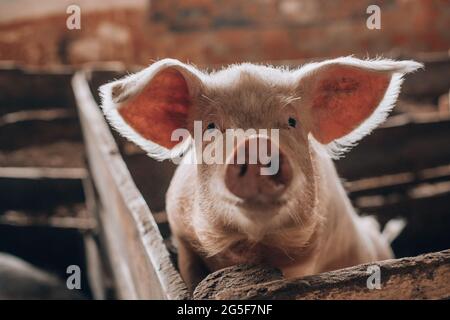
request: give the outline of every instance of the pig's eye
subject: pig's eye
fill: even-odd
[[[215,123],[212,122],[207,125],[207,130],[217,129],[216,128],[216,127]]]
[[[289,126],[295,128],[297,124],[297,120],[295,118],[291,117],[289,117],[288,122]]]

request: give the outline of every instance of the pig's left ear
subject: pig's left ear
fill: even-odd
[[[332,156],[337,157],[343,152],[347,151],[350,147],[384,121],[394,105],[399,93],[403,75],[421,68],[422,64],[412,61],[372,60],[361,60],[350,57],[346,57],[307,65],[297,71],[300,95],[302,100],[304,124],[308,130],[319,143],[327,145]]]
[[[137,73],[116,81],[103,85],[100,89],[102,100],[102,108],[111,125],[124,136],[141,147],[152,157],[159,160],[177,157],[191,145],[192,140],[187,130],[188,117],[192,114],[194,97],[200,92],[202,84],[202,73],[194,67],[173,59],[163,59],[153,64],[147,68]],[[172,133],[181,133],[177,135],[172,139]],[[177,132],[176,129],[184,129]]]

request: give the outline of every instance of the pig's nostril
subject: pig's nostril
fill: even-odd
[[[285,154],[276,149],[276,153],[271,153],[271,158],[262,158],[256,157],[256,161],[253,161],[253,155],[248,152],[247,146],[251,143],[249,142],[242,145],[247,147],[241,152],[239,146],[234,150],[226,167],[224,180],[226,188],[233,194],[239,198],[253,203],[260,202],[265,203],[274,202],[287,189],[292,178],[292,169]],[[273,150],[271,143],[267,138],[257,138],[260,143],[265,141],[270,146],[266,150]],[[239,152],[245,155],[243,163],[239,161]]]
[[[243,164],[242,166],[241,164],[239,175],[239,177],[243,177],[246,173],[248,168],[247,164]]]

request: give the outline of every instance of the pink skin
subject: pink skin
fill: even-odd
[[[268,145],[272,146],[272,142],[269,139],[260,137],[255,137],[247,140],[237,148],[243,149],[242,154],[246,154],[244,163],[238,164],[238,151],[236,148],[231,158],[233,161],[226,166],[225,184],[229,191],[239,198],[251,203],[269,203],[278,199],[289,185],[292,179],[292,170],[289,161],[284,153],[279,151],[275,160],[279,162],[280,164],[276,173],[272,175],[265,175],[261,174],[261,169],[269,167],[270,163],[265,165],[259,161],[258,152],[252,159],[257,159],[256,163],[251,163],[249,154],[250,150],[249,143],[250,139],[258,140],[256,146],[262,141]]]
[[[166,207],[172,232],[179,249],[179,269],[191,291],[207,273],[238,263],[266,263],[280,269],[286,277],[297,277],[392,257],[390,246],[373,219],[358,217],[342,186],[327,149],[335,153],[347,149],[382,122],[394,104],[401,82],[401,76],[418,68],[420,64],[410,61],[396,61],[386,60],[364,61],[353,58],[338,58],[291,71],[247,64],[234,66],[212,74],[203,73],[193,67],[171,59],[162,60],[139,73],[102,87],[104,112],[114,127],[156,158],[162,159],[185,152],[185,159],[190,157],[193,150],[186,152],[187,140],[180,144],[171,141],[171,133],[178,128],[185,128],[193,136],[193,121],[202,121],[204,128],[211,122],[223,132],[227,129],[279,129],[279,147],[269,138],[262,136],[250,137],[226,156],[227,164],[190,164],[183,162],[178,166],[166,196]],[[249,163],[250,155],[247,147],[244,164],[231,163],[240,149],[246,147],[253,138],[279,153],[279,169],[275,175],[261,175],[261,169],[268,166],[260,161]],[[216,142],[202,142],[204,147]],[[296,120],[296,126],[292,126],[292,119]]]

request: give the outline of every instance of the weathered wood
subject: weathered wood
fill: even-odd
[[[195,292],[194,298],[199,299],[445,299],[450,297],[450,279],[448,275],[450,271],[450,249],[445,251],[409,258],[381,261],[311,276],[301,278],[277,280],[267,282],[264,278],[253,280],[251,284],[246,281],[248,273],[242,273],[242,285],[239,285],[239,279],[234,280],[234,287],[220,283],[216,284],[216,276],[213,274],[204,279]],[[370,290],[367,286],[368,277],[372,274],[367,271],[369,266],[379,265],[381,273],[381,289]],[[233,273],[240,266],[236,266],[219,271],[223,274],[227,272]]]
[[[101,225],[107,238],[106,245],[110,255],[114,260],[112,266],[115,279],[118,286],[119,297],[129,299],[184,299],[188,297],[187,289],[180,276],[174,267],[152,214],[134,183],[101,112],[94,101],[84,74],[80,72],[73,77],[73,85],[85,139],[91,173],[100,199],[99,208]]]
[[[84,239],[89,282],[93,298],[98,300],[111,299],[115,299],[114,287],[111,268],[111,261],[101,244],[105,242],[105,236],[101,227],[97,226],[94,232],[82,234]],[[98,222],[99,220],[98,196],[95,192],[91,178],[89,176],[82,180],[86,201],[86,206],[87,210],[90,214],[91,218]]]
[[[35,227],[35,226],[83,230],[92,230],[95,226],[95,221],[87,216],[82,185],[82,180],[87,174],[85,168],[42,168],[30,167],[26,168],[6,167],[0,167],[0,224],[27,227]]]
[[[195,299],[212,299],[223,291],[239,287],[245,287],[263,283],[267,283],[273,281],[282,279],[282,275],[280,271],[266,266],[238,265],[231,267],[222,269],[207,276],[196,288],[194,294]]]
[[[405,219],[407,223],[405,228],[392,244],[395,253],[399,256],[410,256],[428,252],[433,252],[450,248],[450,192],[443,192],[416,198],[412,197],[395,195],[389,195],[374,200],[382,202],[378,205],[369,206],[360,203],[360,199],[356,199],[355,203],[361,213],[366,214],[375,215],[382,225],[391,219],[400,217]]]
[[[19,111],[8,113],[0,117],[0,127],[8,124],[19,123],[25,121],[39,120],[52,121],[56,121],[60,119],[72,118],[76,118],[76,109],[51,109],[43,110],[39,110],[33,110]]]
[[[105,279],[103,263],[101,257],[96,241],[91,233],[85,233],[83,236],[86,255],[86,260],[87,276],[89,279],[89,283],[93,298],[97,300],[104,300],[107,294],[106,289]]]
[[[345,188],[349,192],[352,199],[362,196],[373,195],[383,195],[398,192],[405,192],[409,189],[419,184],[432,183],[436,183],[444,181],[450,181],[450,165],[443,165],[445,166],[434,167],[414,172],[406,172],[389,175],[378,176],[365,178],[348,182],[344,181]]]
[[[71,229],[84,232],[93,230],[96,226],[96,221],[86,215],[86,209],[82,203],[65,206],[61,206],[57,208],[49,208],[44,211],[10,210],[5,211],[0,214],[0,225],[6,225],[20,227],[39,227],[65,229]]]
[[[425,68],[407,76],[401,90],[401,96],[406,96],[415,99],[422,99],[428,97],[438,97],[449,90],[450,86],[450,59],[448,51],[447,53],[435,54],[434,56],[428,55],[417,56],[412,58],[425,63]]]
[[[84,147],[71,87],[72,72],[64,68],[45,70],[0,65],[0,160],[0,251],[11,252],[37,264],[43,268],[58,272],[60,277],[67,278],[66,270],[68,265],[76,264],[82,268],[81,280],[83,292],[89,297],[89,287],[87,283],[85,268],[86,257],[84,251],[85,247],[92,253],[92,241],[83,243],[83,239],[91,237],[96,227],[96,222],[90,215],[84,203],[83,189],[81,183],[87,172],[84,168]]]
[[[2,117],[4,123],[0,125],[0,150],[14,150],[32,145],[41,146],[59,141],[75,141],[82,142],[81,129],[75,114],[65,114],[58,117],[40,118],[26,118],[21,121],[7,121],[6,116]],[[10,138],[14,136],[14,140]]]
[[[86,178],[87,174],[87,170],[84,168],[65,168],[31,167],[0,167],[0,178],[32,179],[82,179]]]
[[[389,197],[383,198],[377,195],[371,196],[366,196],[355,198],[355,204],[367,213],[371,213],[380,212],[378,216],[383,216],[389,219],[398,216],[412,216],[414,212],[418,212],[420,214],[430,213],[433,209],[437,209],[450,211],[450,206],[445,205],[446,203],[450,203],[450,181],[436,184],[432,184],[419,186],[410,189],[407,194],[397,193],[390,194]],[[425,194],[414,195],[422,189],[428,189]],[[442,204],[443,206],[438,207],[438,204]]]
[[[10,65],[0,64],[0,93],[0,115],[21,110],[28,110],[42,108],[75,108],[75,105],[70,83],[73,72],[65,67],[41,70],[28,67],[21,67],[11,64]],[[58,102],[60,105],[54,105]],[[60,104],[63,100],[64,104]]]
[[[52,176],[41,176],[41,177],[21,175],[13,176],[0,176],[0,211],[11,210],[40,210],[54,208],[60,205],[66,205],[72,203],[80,203],[84,201],[84,198],[81,180],[76,177],[70,176],[62,176],[58,177]],[[0,174],[5,171],[11,168],[0,168]]]
[[[82,142],[81,130],[76,114],[76,110],[60,109],[46,110],[21,111],[0,116],[0,166],[5,167],[30,167],[79,168],[84,167],[84,148]]]
[[[337,170],[343,178],[351,180],[403,172],[414,172],[433,167],[450,164],[450,120],[433,121],[425,121],[411,120],[408,122],[378,129],[372,134],[367,137],[347,155],[343,159],[336,161]]]

